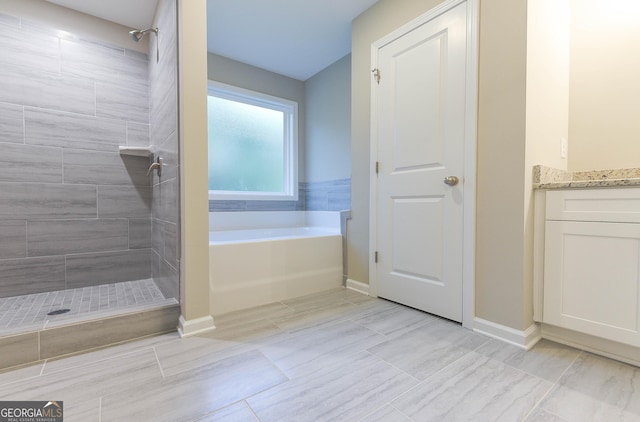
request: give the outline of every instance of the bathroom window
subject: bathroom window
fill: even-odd
[[[209,198],[219,200],[297,200],[298,193],[297,182],[297,103],[292,101],[211,81],[209,81],[208,96],[208,178]]]

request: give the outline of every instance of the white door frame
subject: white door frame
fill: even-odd
[[[463,311],[462,326],[473,329],[475,310],[475,237],[476,215],[476,187],[477,127],[478,41],[479,15],[478,0],[447,0],[429,11],[373,43],[371,47],[371,69],[377,68],[379,49],[449,10],[466,1],[467,5],[467,45],[465,111],[464,163],[463,226],[463,296],[462,301]],[[377,84],[374,77],[371,77],[371,111],[370,168],[369,275],[369,294],[374,297],[378,297],[378,281],[374,254],[377,249],[377,183],[376,164],[378,160],[377,115],[378,101]]]

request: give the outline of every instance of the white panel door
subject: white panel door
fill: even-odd
[[[466,3],[463,3],[378,49],[379,84],[375,84],[377,107],[372,116],[376,133],[379,168],[377,179],[376,230],[378,261],[376,272],[378,296],[457,321],[462,321],[463,181],[465,122],[466,30]],[[458,177],[459,183],[447,185],[443,182],[447,176]]]

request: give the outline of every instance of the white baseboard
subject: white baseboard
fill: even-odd
[[[524,331],[518,330],[499,324],[476,317],[474,321],[473,331],[483,334],[510,344],[525,350],[531,349],[541,338],[541,334],[539,325],[535,323],[525,330]]]
[[[208,316],[194,319],[190,320],[185,320],[183,316],[184,315],[180,315],[179,320],[178,332],[181,337],[187,337],[206,332],[211,331],[215,329],[214,321],[212,316]]]
[[[351,279],[347,279],[346,284],[346,288],[353,290],[366,295],[369,295],[369,286],[368,284],[357,281]]]

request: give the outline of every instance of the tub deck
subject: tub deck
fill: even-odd
[[[241,230],[230,230],[212,231],[209,235],[209,241],[210,245],[215,245],[245,242],[256,242],[311,237],[340,236],[340,232],[334,229],[319,227],[285,227],[281,228],[269,228]]]

